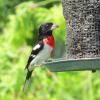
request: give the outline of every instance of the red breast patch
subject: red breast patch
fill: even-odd
[[[48,36],[47,38],[43,39],[43,42],[48,44],[49,45],[54,48],[55,46],[55,41],[53,36]]]

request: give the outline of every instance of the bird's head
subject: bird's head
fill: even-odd
[[[58,27],[59,26],[50,22],[49,23],[45,23],[40,26],[39,29],[39,40],[45,38],[43,37],[51,36],[52,35],[52,31]]]

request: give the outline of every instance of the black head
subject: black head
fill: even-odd
[[[52,23],[45,23],[43,24],[39,27],[39,39],[43,39],[44,37],[52,35],[52,30],[53,30],[59,26]]]

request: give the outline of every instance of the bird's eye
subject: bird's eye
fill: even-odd
[[[46,25],[47,28],[49,25]]]

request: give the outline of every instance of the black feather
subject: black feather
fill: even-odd
[[[38,41],[39,41],[48,36],[51,36],[52,35],[52,31],[51,28],[53,24],[52,22],[48,22],[50,23],[45,23],[40,26],[39,28]]]
[[[35,49],[37,50],[32,50],[31,54],[30,55],[26,66],[25,69],[27,69],[31,62],[42,49],[43,49],[44,45],[42,41],[41,40],[38,44],[40,45],[40,48]],[[34,55],[35,55],[35,57],[31,56]]]
[[[26,80],[30,78],[31,78],[31,77],[33,70],[31,71],[28,70],[27,73]]]
[[[50,31],[53,24],[54,23],[49,22],[51,23],[46,23],[42,24],[39,28],[39,34],[44,35],[46,35],[47,32]]]

